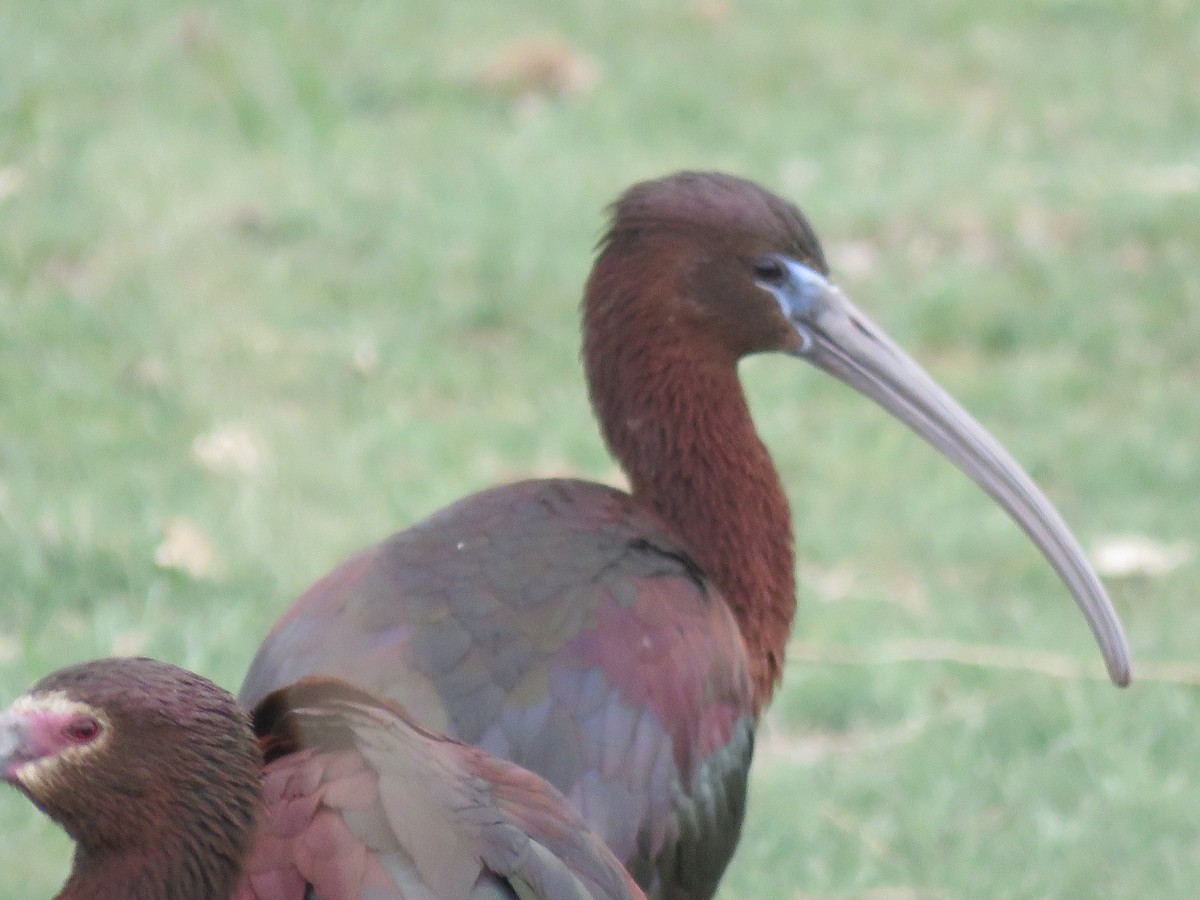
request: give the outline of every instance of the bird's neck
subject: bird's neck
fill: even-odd
[[[57,900],[116,900],[120,898],[138,900],[167,896],[172,884],[172,867],[169,860],[160,853],[132,852],[121,854],[106,854],[99,859],[77,850],[73,871]]]
[[[700,566],[719,587],[738,622],[749,655],[757,712],[767,703],[782,674],[784,654],[795,610],[794,554],[789,507],[775,467],[756,432],[733,359],[648,341],[639,347],[634,333],[626,329],[617,341],[589,340],[584,349],[594,405],[609,445],[625,469],[635,495],[673,525]]]
[[[228,900],[233,891],[247,847],[228,845],[223,836],[209,830],[205,836],[189,834],[165,824],[154,833],[140,839],[128,849],[87,850],[82,843],[77,844],[72,872],[56,900],[160,900],[169,896],[173,900]]]

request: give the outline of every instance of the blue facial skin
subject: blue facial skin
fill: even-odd
[[[810,349],[813,339],[806,322],[812,315],[836,289],[828,279],[808,266],[782,255],[772,254],[770,258],[782,268],[782,277],[774,279],[759,279],[756,283],[775,297],[787,319],[793,324],[802,340],[802,344],[797,353],[802,355]]]

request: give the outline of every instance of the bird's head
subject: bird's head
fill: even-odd
[[[763,351],[789,351],[800,348],[802,339],[779,303],[761,289],[765,283],[781,283],[796,266],[823,278],[829,272],[818,238],[803,214],[794,206],[749,181],[724,174],[687,172],[631,186],[612,207],[612,225],[604,238],[585,302],[585,316],[619,316],[628,311],[655,325],[674,342],[687,344],[724,361]]]
[[[1005,449],[845,295],[830,275],[818,238],[805,216],[792,204],[752,182],[725,174],[685,172],[632,186],[612,206],[612,217],[584,297],[585,331],[602,332],[601,321],[617,323],[607,329],[611,345],[642,332],[669,352],[685,352],[712,365],[729,366],[748,354],[773,351],[803,359],[873,400],[924,438],[1000,503],[1038,546],[1073,594],[1099,643],[1112,679],[1120,685],[1130,681],[1130,663],[1124,634],[1102,584],[1054,507]],[[603,349],[617,356],[621,347]]]
[[[113,658],[65,667],[44,678],[0,715],[0,774],[77,840],[84,855],[115,854],[167,846],[169,836],[198,824],[247,840],[254,825],[261,780],[261,762],[248,719],[231,695],[202,677],[174,666],[149,659]]]

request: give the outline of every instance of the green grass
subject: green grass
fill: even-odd
[[[570,472],[605,480],[615,473],[591,421],[577,361],[577,300],[605,203],[630,181],[684,167],[721,167],[758,179],[802,203],[821,231],[843,285],[991,428],[1046,487],[1085,543],[1115,531],[1194,541],[1199,531],[1200,382],[1200,11],[1184,1],[1024,0],[1002,6],[961,2],[537,3],[238,3],[144,5],[107,2],[0,4],[0,699],[67,661],[134,650],[185,664],[235,689],[260,638],[291,597],[346,554],[476,488],[518,476]],[[793,663],[763,730],[744,842],[722,892],[726,898],[1184,898],[1200,883],[1198,688],[1145,680],[1123,693],[1095,680],[941,662],[888,662],[883,650],[900,640],[936,639],[1093,660],[1097,653],[1063,589],[1016,529],[964,479],[908,433],[841,387],[783,359],[754,359],[743,368],[759,422],[793,497],[802,577],[797,640],[859,653],[860,663]],[[1195,561],[1167,576],[1111,584],[1140,663],[1194,661],[1200,632]],[[511,38],[558,33],[599,64],[599,85],[575,98],[522,105],[479,87],[479,72]],[[0,791],[0,897],[49,897],[68,867],[68,842],[13,791]],[[216,557],[208,577],[192,578],[154,565],[165,526],[178,517],[197,525]],[[194,440],[228,425],[249,432],[259,460],[247,470],[211,471],[195,461]]]

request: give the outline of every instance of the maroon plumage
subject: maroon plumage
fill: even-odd
[[[871,397],[928,439],[1010,511],[1068,583],[1092,625],[1118,683],[1129,679],[1123,636],[1098,580],[1049,503],[1005,451],[833,286],[816,235],[796,207],[745,180],[714,173],[683,173],[632,187],[617,201],[583,303],[583,355],[591,397],[606,440],[630,478],[632,495],[582,481],[559,479],[506,485],[467,498],[344,563],[302,595],[274,628],[252,665],[240,697],[250,703],[303,675],[332,674],[403,703],[420,721],[540,773],[565,794],[653,897],[711,897],[739,838],[756,719],[778,682],[795,607],[791,518],[779,477],[754,428],[736,367],[747,354],[772,350],[806,359]]]
[[[6,778],[63,827],[77,842],[74,868],[59,898],[177,900],[394,900],[409,898],[460,900],[518,896],[548,900],[639,900],[643,896],[621,864],[547,783],[523,769],[419,727],[401,708],[333,679],[308,679],[265,697],[250,721],[227,692],[185,670],[147,659],[109,659],[69,667],[44,679],[0,717],[0,768]]]

